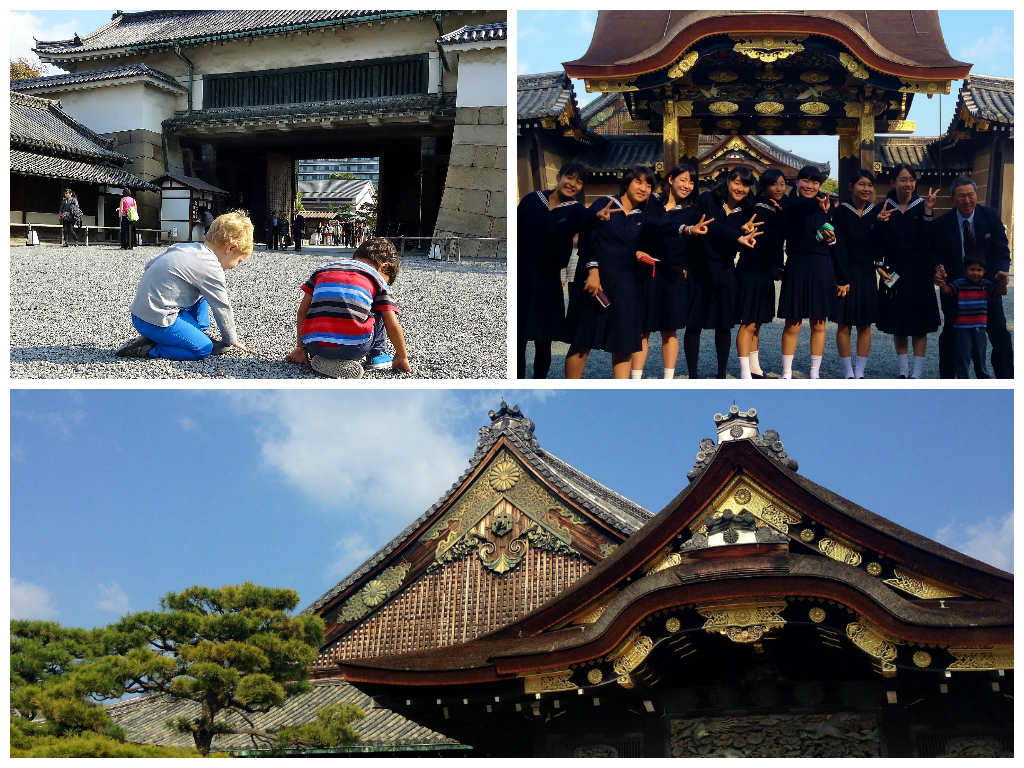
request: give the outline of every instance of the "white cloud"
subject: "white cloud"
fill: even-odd
[[[939,529],[935,536],[936,540],[963,553],[1008,572],[1013,572],[1014,536],[1013,514],[1009,513],[1001,519],[991,518],[973,523],[964,524],[954,521]]]
[[[178,419],[179,426],[185,431],[190,432],[194,432],[199,430],[199,424],[194,418],[187,416],[183,416]]]
[[[327,569],[327,576],[334,578],[341,578],[346,576],[370,557],[376,551],[362,535],[357,534],[344,537],[335,544],[335,559]]]
[[[26,411],[12,412],[12,416],[20,417],[41,428],[55,437],[62,439],[67,439],[71,436],[73,427],[82,423],[85,419],[86,415],[84,411],[79,409],[64,411],[50,411],[46,412],[32,411]]]
[[[104,585],[102,584],[98,585],[100,596],[97,606],[100,610],[114,613],[120,616],[126,613],[129,608],[129,602],[127,596],[116,581],[112,581],[110,584]]]
[[[28,582],[20,582],[11,576],[10,581],[10,614],[12,619],[24,619],[43,620],[55,618],[58,614],[56,607],[51,603],[52,598],[49,592],[42,587]]]
[[[1013,46],[1012,31],[1000,26],[992,28],[989,35],[976,39],[971,43],[960,48],[957,53],[957,57],[974,64],[973,71],[993,75],[1012,76]]]
[[[39,40],[57,40],[68,39],[74,36],[78,23],[76,19],[72,18],[60,24],[48,25],[41,19],[30,12],[24,11],[12,11],[7,14],[10,27],[10,42],[11,50],[10,55],[12,59],[24,57],[37,58],[31,50],[34,44],[33,37]],[[81,34],[86,34],[84,29]]]
[[[320,507],[372,524],[385,536],[422,513],[454,482],[467,465],[473,446],[455,438],[456,423],[468,415],[466,407],[448,393],[438,390],[376,392],[351,390],[343,392],[288,390],[284,391],[228,393],[233,406],[249,414],[258,413],[265,417],[254,422],[264,462]]]

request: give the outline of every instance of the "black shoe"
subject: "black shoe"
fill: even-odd
[[[909,378],[905,375],[902,374],[898,377],[901,379],[906,379]]]
[[[849,376],[851,377],[846,377],[847,380],[853,380],[856,378],[853,376]]]
[[[140,336],[121,346],[115,353],[116,357],[131,358],[149,358],[149,351],[156,346],[154,342],[147,338]]]
[[[213,340],[213,348],[211,352],[211,356],[219,356],[223,355],[232,348],[232,345],[220,340]]]
[[[752,379],[763,379],[767,377],[762,373],[760,374],[756,374],[752,372],[750,373]]]

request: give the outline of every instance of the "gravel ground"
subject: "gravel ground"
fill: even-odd
[[[887,379],[898,379],[899,367],[892,337],[873,328],[871,350],[864,378]],[[760,332],[759,359],[762,370],[771,378],[781,379],[781,339],[784,323],[780,318],[771,323],[763,325]],[[844,379],[842,368],[835,344],[836,324],[828,321],[825,351],[820,374],[823,379]],[[701,378],[714,378],[717,374],[717,362],[712,331],[704,331],[702,338],[698,367]],[[805,321],[802,328],[794,362],[794,378],[807,378],[810,369],[809,328]],[[612,378],[611,354],[593,350],[587,361],[584,378]],[[660,334],[651,335],[650,350],[644,372],[644,378],[662,378],[663,369]],[[924,378],[938,378],[938,332],[929,335],[927,351],[923,374]],[[564,378],[564,361],[568,348],[568,344],[556,343],[554,347],[549,378]],[[739,365],[735,347],[735,332],[734,328],[732,349],[727,369],[727,378],[740,378]],[[1012,283],[1008,293],[1003,299],[1008,328],[1013,332],[1013,290]],[[676,379],[688,379],[686,364],[681,350],[676,368]],[[527,377],[532,377],[533,343],[527,348]],[[855,345],[856,334],[854,330],[853,335]]]
[[[315,268],[352,250],[328,247],[304,247],[302,251],[268,252],[259,247],[245,263],[226,274],[240,339],[252,354],[233,349],[225,355],[192,362],[115,358],[114,351],[135,334],[128,311],[146,262],[163,250],[149,245],[126,253],[113,244],[72,248],[47,246],[11,248],[11,378],[320,378],[310,368],[285,362],[282,357],[294,348],[296,313],[303,283]],[[506,374],[506,262],[441,263],[422,257],[406,256],[394,288],[413,372],[368,371],[365,378],[504,378]]]

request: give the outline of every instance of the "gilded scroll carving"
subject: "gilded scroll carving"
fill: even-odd
[[[901,568],[894,568],[894,578],[884,580],[884,583],[922,599],[932,599],[962,597],[963,593],[957,591],[939,582],[932,581]]]
[[[862,560],[861,554],[857,551],[852,544],[841,539],[830,533],[830,537],[820,539],[818,543],[818,547],[821,552],[830,558],[839,562],[855,566],[859,565]]]
[[[699,57],[698,51],[692,51],[685,54],[674,64],[670,67],[667,73],[669,77],[674,79],[682,76],[688,72],[695,64]]]
[[[571,682],[572,670],[553,670],[524,676],[525,694],[540,693],[574,690],[578,688],[576,684]]]
[[[641,634],[640,629],[635,629],[615,653],[608,659],[613,661],[613,670],[617,676],[621,677],[636,669],[653,649],[653,640],[649,637]]]
[[[804,46],[799,42],[807,38],[807,35],[792,35],[784,36],[766,35],[754,38],[748,35],[729,35],[732,40],[739,41],[733,47],[734,51],[753,59],[768,63],[772,63],[804,50]]]
[[[946,668],[951,671],[980,671],[1006,669],[1014,669],[1013,646],[978,645],[976,646],[952,646],[947,649],[956,660]]]
[[[698,607],[697,612],[707,620],[702,628],[710,634],[720,634],[737,643],[753,643],[761,640],[765,633],[782,627],[787,623],[780,615],[787,605],[786,601],[760,601],[758,602],[718,604]]]
[[[862,80],[866,79],[870,76],[868,71],[864,65],[854,56],[845,52],[840,52],[840,63],[855,77]]]
[[[863,651],[878,661],[883,677],[894,677],[897,670],[893,663],[898,655],[896,646],[905,644],[900,640],[889,636],[862,618],[859,622],[852,622],[847,625],[847,635],[854,644]]]
[[[362,588],[346,601],[337,617],[337,623],[345,623],[358,620],[364,617],[396,592],[408,574],[411,567],[411,563],[402,563],[385,570],[377,577],[367,582]]]

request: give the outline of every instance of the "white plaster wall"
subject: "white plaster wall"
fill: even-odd
[[[129,83],[122,85],[68,92],[59,95],[61,105],[70,115],[96,133],[104,134],[142,128],[144,123],[144,87],[142,83]]]
[[[506,47],[492,49],[464,51],[459,52],[457,107],[505,106],[507,99],[507,82]]]
[[[143,125],[137,126],[156,133],[162,133],[162,122],[173,116],[176,109],[186,109],[186,96],[179,97],[174,94],[151,85],[145,85],[143,95]]]

